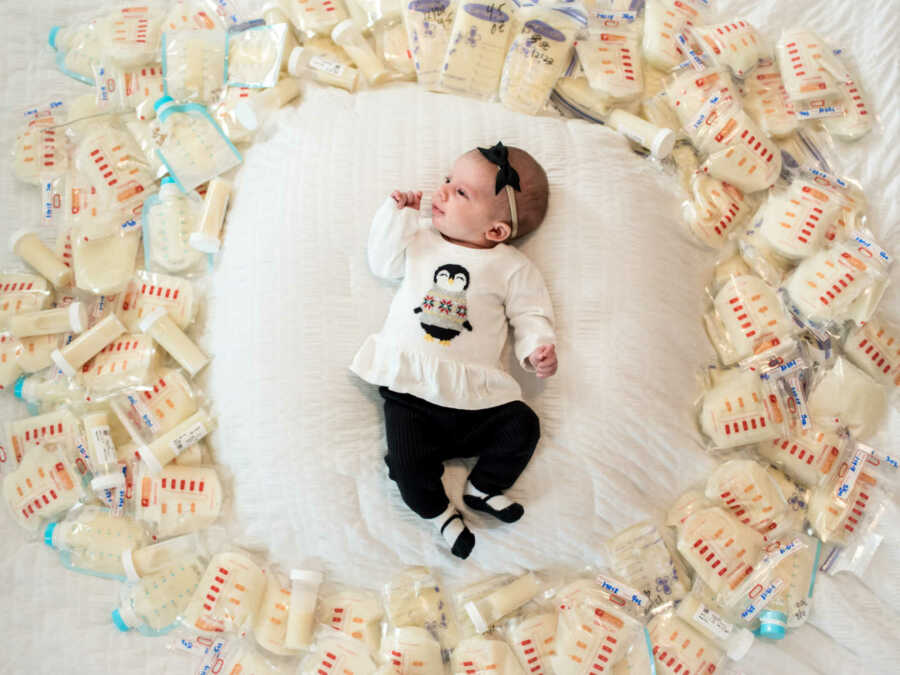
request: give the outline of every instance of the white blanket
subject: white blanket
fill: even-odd
[[[220,265],[211,282],[203,343],[215,357],[204,383],[221,426],[212,439],[216,459],[233,473],[233,532],[266,547],[272,560],[287,568],[310,556],[323,557],[333,578],[377,588],[402,564],[430,564],[453,586],[490,572],[603,563],[601,540],[638,519],[659,516],[680,492],[702,480],[714,462],[702,452],[693,424],[694,372],[713,355],[701,328],[702,291],[714,258],[679,231],[675,216],[680,198],[673,180],[630,152],[622,138],[599,126],[512,114],[498,105],[422,92],[409,84],[353,95],[310,87],[300,105],[282,112],[247,154],[238,178]],[[346,367],[363,338],[381,326],[394,288],[370,275],[364,250],[370,218],[385,195],[395,188],[431,190],[460,151],[499,140],[528,149],[549,171],[552,197],[547,222],[520,246],[537,264],[548,283],[558,316],[560,372],[542,384],[509,363],[542,421],[543,437],[533,460],[510,494],[526,506],[525,519],[510,527],[469,515],[477,546],[465,564],[452,558],[431,528],[406,509],[385,471],[381,403],[374,389],[354,377]],[[7,648],[0,650],[0,672],[158,673],[184,672],[185,661],[163,648],[164,640],[119,635],[107,620],[118,590],[110,583],[65,572],[42,542],[27,542],[9,518],[0,518],[0,633]],[[721,4],[721,17],[744,14],[774,40],[780,28],[804,23],[853,53],[885,127],[857,145],[835,147],[846,174],[858,178],[869,196],[872,225],[894,252],[900,250],[899,159],[894,149],[900,122],[888,105],[900,82],[893,39],[900,23],[893,3],[793,3],[741,0]],[[900,595],[896,572],[900,559],[900,528],[893,524],[865,579],[820,577],[810,622],[779,645],[757,645],[737,669],[747,673],[800,672],[892,672]],[[39,6],[21,5],[3,10],[10,35],[34,39],[5,43],[9,75],[3,106],[5,114],[52,94],[84,91],[52,71],[44,37],[51,24],[65,21],[75,4],[56,1]],[[0,185],[5,224],[37,221],[38,193],[16,182],[4,164]],[[450,496],[458,505],[467,467],[451,462],[444,478]],[[2,416],[24,415],[24,407],[3,400]],[[897,314],[896,285],[884,300]],[[900,433],[896,411],[891,430]]]

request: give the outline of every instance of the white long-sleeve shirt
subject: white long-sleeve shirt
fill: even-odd
[[[421,226],[419,212],[411,208],[399,209],[389,197],[373,218],[368,245],[368,261],[374,274],[385,279],[402,279],[382,331],[367,338],[354,359],[350,369],[365,381],[386,387],[398,393],[408,393],[441,406],[472,410],[490,407],[521,399],[521,387],[501,365],[501,354],[507,338],[509,324],[513,327],[515,356],[525,370],[535,370],[526,359],[539,345],[556,343],[553,312],[548,291],[537,267],[514,247],[501,243],[490,249],[469,248],[446,241],[432,226]]]

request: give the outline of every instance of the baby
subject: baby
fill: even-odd
[[[479,148],[461,155],[432,197],[430,226],[419,226],[421,192],[394,192],[375,214],[368,242],[368,263],[376,276],[402,280],[381,333],[369,337],[354,358],[350,369],[367,382],[378,385],[384,403],[389,477],[395,481],[406,504],[420,516],[433,522],[456,556],[467,558],[476,540],[445,493],[441,480],[444,460],[478,456],[462,497],[468,506],[511,524],[523,516],[524,508],[502,494],[515,483],[532,456],[540,435],[538,416],[522,401],[520,385],[502,367],[500,360],[510,324],[514,330],[515,354],[522,367],[542,378],[552,376],[557,368],[553,312],[547,288],[536,266],[508,242],[536,230],[546,214],[549,190],[545,171],[526,151],[499,143],[490,149]]]

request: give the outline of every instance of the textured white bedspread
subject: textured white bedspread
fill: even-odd
[[[287,568],[310,556],[322,557],[334,579],[378,588],[402,564],[430,564],[453,585],[493,572],[602,563],[599,543],[611,533],[643,518],[659,516],[680,492],[702,480],[714,463],[701,449],[693,426],[694,372],[713,355],[701,328],[702,293],[714,256],[693,244],[675,223],[680,196],[673,179],[630,152],[623,138],[597,125],[510,113],[499,105],[430,94],[406,84],[354,95],[311,87],[301,104],[282,111],[248,152],[238,176],[220,265],[211,279],[203,344],[216,358],[203,381],[221,425],[213,437],[214,458],[234,475],[231,526],[236,534],[265,547],[271,559]],[[384,319],[394,287],[374,278],[366,265],[365,246],[371,216],[393,188],[432,190],[459,152],[499,140],[528,149],[549,171],[552,197],[547,222],[520,247],[536,262],[548,283],[558,318],[560,371],[541,384],[509,362],[543,424],[539,450],[509,495],[524,502],[527,515],[516,525],[502,526],[474,514],[468,517],[477,537],[475,552],[464,564],[451,557],[431,527],[406,509],[384,467],[383,421],[378,393],[346,369],[359,345]],[[120,635],[107,620],[118,590],[115,584],[66,572],[41,542],[27,542],[9,517],[0,517],[0,673],[185,673],[185,658],[165,650],[165,640]],[[896,35],[900,29],[900,7],[894,2],[720,0],[721,17],[745,15],[774,41],[781,27],[805,24],[855,57],[884,127],[857,145],[837,145],[843,174],[859,179],[870,201],[871,226],[893,253],[900,251],[900,153],[900,118],[893,108],[900,83]],[[865,578],[820,576],[810,622],[779,645],[757,645],[735,669],[747,673],[897,673],[900,590],[900,526],[893,523]],[[91,3],[51,0],[0,7],[4,32],[3,143],[11,142],[10,118],[26,103],[87,90],[54,71],[45,39],[48,29]],[[38,191],[15,181],[6,162],[0,174],[1,233],[38,221]],[[444,476],[449,496],[460,505],[466,466],[451,462]],[[26,414],[23,406],[2,396],[0,418]],[[898,317],[897,269],[884,304]],[[892,411],[892,438],[900,437],[900,415]]]

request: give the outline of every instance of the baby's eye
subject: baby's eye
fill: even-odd
[[[462,196],[465,197],[467,196],[464,190],[462,189],[457,189],[457,193]]]
[[[450,181],[450,180],[449,176],[445,176],[444,181],[444,183],[449,183]]]

